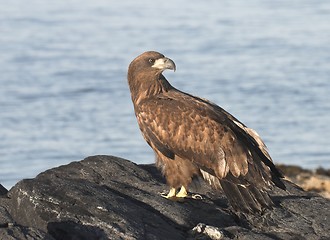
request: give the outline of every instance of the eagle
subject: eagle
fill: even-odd
[[[269,195],[269,190],[275,186],[285,190],[285,186],[282,180],[283,176],[273,163],[266,146],[255,130],[249,128],[221,107],[205,99],[181,91],[172,86],[163,75],[164,70],[176,70],[176,66],[173,60],[156,51],[147,51],[136,57],[129,65],[127,78],[135,113],[139,127],[145,140],[155,152],[156,158],[156,165],[161,171],[170,187],[170,191],[165,197],[169,199],[180,199],[188,197],[188,188],[195,177],[201,177],[216,190],[222,189],[227,198],[229,203],[235,211],[250,213],[262,212],[267,209],[272,209],[274,205]]]

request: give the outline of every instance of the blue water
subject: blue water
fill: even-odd
[[[174,86],[182,90],[211,100],[226,109],[250,127],[258,131],[266,143],[275,162],[300,165],[307,168],[330,167],[330,96],[330,1],[297,1],[231,0],[220,1],[212,0],[207,2],[191,0],[142,1],[112,1],[100,0],[94,1],[64,0],[50,1],[34,0],[24,1],[14,0],[8,1],[0,0],[0,183],[10,188],[20,179],[33,177],[41,171],[92,155],[106,154],[124,157],[139,163],[150,163],[154,161],[153,153],[141,136],[134,115],[126,80],[127,67],[132,59],[146,50],[158,50],[174,60],[177,66],[177,72],[165,72],[166,76]]]

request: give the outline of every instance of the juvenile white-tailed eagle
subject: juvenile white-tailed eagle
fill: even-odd
[[[177,198],[186,197],[188,187],[194,176],[201,176],[216,189],[222,188],[230,203],[235,210],[246,212],[259,212],[266,208],[270,208],[274,205],[267,192],[274,185],[285,190],[285,186],[281,180],[282,175],[275,167],[265,145],[259,136],[254,130],[249,128],[219,106],[204,99],[182,92],[171,85],[162,74],[165,69],[175,70],[176,66],[172,60],[157,52],[148,51],[135,58],[130,64],[128,70],[128,81],[135,112],[139,126],[144,138],[154,151],[156,155],[156,164],[162,172],[171,188],[166,198]]]

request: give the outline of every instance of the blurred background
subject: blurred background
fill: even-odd
[[[276,163],[294,164],[307,168],[330,167],[330,78],[330,1],[234,0],[212,0],[205,2],[193,0],[141,1],[119,1],[97,0],[93,1],[65,0],[50,1],[36,0],[22,1],[18,0],[0,1],[0,183],[9,188],[22,178],[30,178],[47,169],[82,159],[90,155],[104,154],[122,157],[138,163],[154,163],[153,153],[141,136],[134,114],[126,78],[128,64],[138,55],[147,50],[156,50],[173,59],[178,67],[176,72],[165,72],[165,76],[176,87],[186,92],[206,98],[220,105],[250,127],[256,130],[268,145],[271,155]]]

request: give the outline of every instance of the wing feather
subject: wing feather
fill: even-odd
[[[191,98],[177,99],[177,94],[169,100],[169,96],[162,98],[158,98],[153,101],[149,99],[147,102],[142,102],[138,107],[137,115],[143,134],[147,141],[154,142],[154,146],[167,157],[169,148],[173,154],[192,161],[202,168],[211,169],[216,176],[223,179],[230,171],[234,177],[247,174],[248,168],[248,161],[251,157],[243,143],[238,138],[233,130],[227,126],[225,121],[221,122],[218,118],[214,119],[215,113],[207,111],[208,109],[200,105],[201,103]]]

